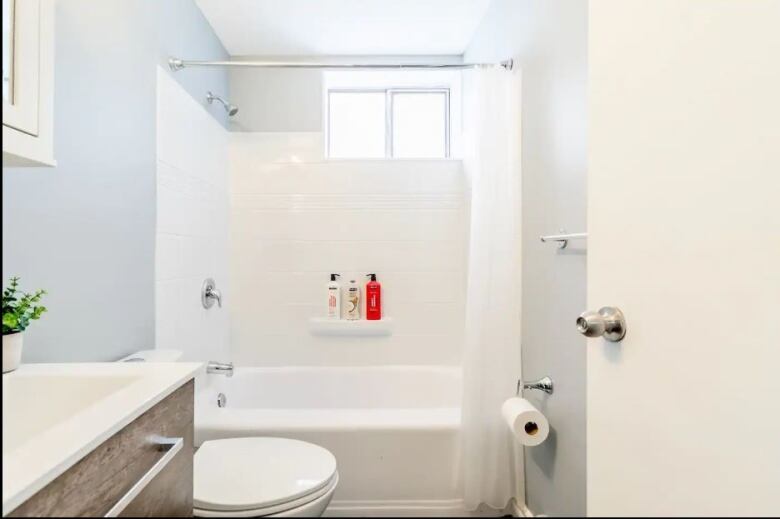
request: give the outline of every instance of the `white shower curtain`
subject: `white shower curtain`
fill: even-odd
[[[464,361],[464,384],[462,430],[462,470],[465,506],[471,511],[483,504],[502,510],[519,491],[516,471],[523,468],[514,462],[513,441],[501,416],[501,403],[514,394],[516,381],[520,376],[520,205],[521,197],[520,152],[520,72],[497,68],[472,70],[464,74],[464,121],[466,150],[464,164],[471,186],[470,233]]]

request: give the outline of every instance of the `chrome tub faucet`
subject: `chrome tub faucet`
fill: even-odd
[[[224,375],[228,377],[232,377],[234,373],[234,366],[232,362],[228,363],[223,363],[215,361],[210,361],[207,363],[206,372],[209,374],[215,374]]]

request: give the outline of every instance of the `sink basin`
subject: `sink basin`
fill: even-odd
[[[27,375],[16,377],[3,377],[2,394],[3,420],[2,448],[4,453],[18,448],[28,441],[33,441],[35,437],[92,405],[137,381],[140,377],[120,376],[74,376],[52,375]]]

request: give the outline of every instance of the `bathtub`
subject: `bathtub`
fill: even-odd
[[[208,375],[201,383],[196,396],[195,429],[196,446],[207,440],[248,436],[272,436],[299,439],[320,445],[330,450],[337,459],[340,482],[327,513],[334,515],[455,515],[461,511],[461,488],[458,474],[461,383],[459,368],[404,366],[400,367],[350,367],[236,368],[234,377]],[[225,394],[226,405],[220,409],[217,403],[219,393]]]

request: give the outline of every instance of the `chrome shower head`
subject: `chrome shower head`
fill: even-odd
[[[234,105],[229,103],[221,97],[214,94],[208,90],[206,98],[209,104],[213,104],[215,100],[222,104],[223,107],[229,116],[232,117],[238,113],[238,107]]]

